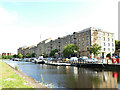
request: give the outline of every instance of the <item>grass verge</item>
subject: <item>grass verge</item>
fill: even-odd
[[[26,81],[18,75],[17,75],[13,69],[6,64],[0,60],[0,90],[3,88],[34,88],[32,85],[30,86],[27,85],[27,81]]]

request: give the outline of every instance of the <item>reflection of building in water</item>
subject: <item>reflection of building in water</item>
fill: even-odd
[[[78,67],[74,67],[74,77],[77,78],[78,78]]]
[[[70,66],[66,66],[66,73],[69,74],[70,68]]]
[[[97,82],[93,82],[93,83],[92,87],[95,88],[117,88],[117,79],[113,77],[113,73],[111,72],[99,72],[99,78],[101,83],[98,84],[100,85],[96,85]]]
[[[60,69],[60,66],[57,66],[57,69]]]

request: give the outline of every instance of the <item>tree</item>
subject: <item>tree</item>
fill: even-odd
[[[120,41],[115,40],[115,48],[116,50],[120,49]]]
[[[10,55],[8,56],[2,56],[2,59],[10,59],[14,56]]]
[[[17,58],[18,57],[15,53],[13,56],[13,58]]]
[[[33,52],[31,56],[34,57],[37,55],[34,53]]]
[[[0,53],[0,58],[1,60],[2,56]]]
[[[28,52],[26,55],[27,58],[30,58],[31,56],[30,52],[29,54]]]
[[[16,55],[19,57],[17,58],[22,58],[24,56],[21,54]]]
[[[68,58],[67,57],[75,56],[77,54],[78,50],[78,46],[77,45],[69,44],[65,46],[63,52],[64,57]]]
[[[105,56],[107,57],[111,57],[111,53],[109,53]]]
[[[47,56],[45,52],[44,52],[39,56],[43,56],[43,58],[46,58]]]
[[[52,57],[54,57],[55,53],[59,51],[56,49],[54,51],[53,49],[50,53],[50,57],[54,56]]]
[[[95,43],[96,44],[94,44],[89,48],[89,52],[94,54],[94,58],[95,57],[102,52],[100,52],[100,51],[102,47]]]

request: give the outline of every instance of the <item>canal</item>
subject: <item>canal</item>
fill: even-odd
[[[24,73],[36,80],[44,83],[45,84],[50,84],[54,85],[55,88],[116,88],[120,89],[120,71],[116,71],[114,70],[110,71],[106,70],[92,69],[86,68],[82,68],[71,66],[54,66],[42,64],[35,64],[30,62],[14,61],[6,60],[2,60],[5,62],[14,67],[17,65],[18,65],[18,70],[20,70]]]

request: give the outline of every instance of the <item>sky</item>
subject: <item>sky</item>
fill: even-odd
[[[33,0],[5,0],[0,0],[0,42],[1,40],[0,47],[0,54],[4,52],[8,53],[17,53],[17,50],[19,47],[26,46],[36,45],[41,41],[50,37],[54,39],[58,37],[62,37],[69,34],[80,31],[86,28],[92,27],[96,27],[106,31],[115,33],[115,39],[118,40],[118,1],[120,0]]]

